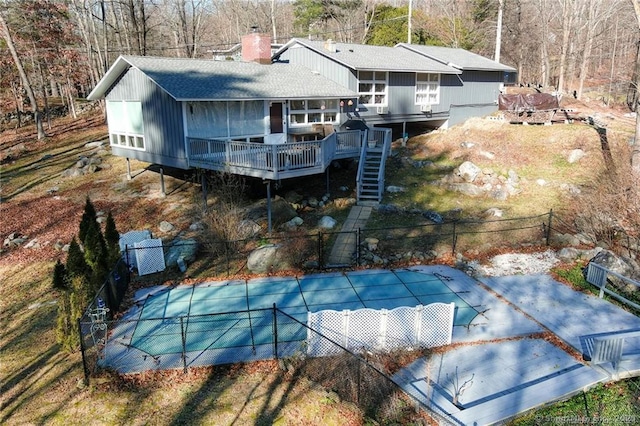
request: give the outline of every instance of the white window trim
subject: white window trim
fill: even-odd
[[[291,105],[293,101],[289,101],[288,123],[290,127],[297,127],[308,126],[314,124],[338,124],[340,119],[340,108],[338,99],[326,98],[328,99],[305,99],[295,100],[304,102],[305,109],[294,109]],[[332,101],[336,103],[336,108],[329,108],[321,109],[314,108],[312,109],[308,107],[310,101],[324,101]],[[313,122],[309,121],[309,114],[320,114],[321,120],[317,122]],[[304,122],[293,121],[294,115],[304,115]],[[326,113],[333,113],[335,118],[334,120],[326,120]]]
[[[358,98],[359,100],[362,94],[371,95],[374,101],[374,103],[361,104],[358,102],[360,105],[371,106],[388,106],[388,88],[389,72],[385,71],[368,71],[362,70],[365,72],[374,72],[374,79],[370,80],[361,80],[360,75],[361,71],[358,71]],[[384,82],[385,88],[383,93],[375,91],[375,87],[376,83],[382,83],[382,80],[376,80],[375,75],[378,73],[384,73]],[[373,91],[369,92],[361,92],[359,89],[361,83],[371,83],[372,85]],[[384,103],[375,103],[376,94],[384,94]]]
[[[439,104],[440,90],[440,74],[432,73],[416,73],[415,78],[415,95],[414,97],[415,105],[434,105]],[[427,95],[431,94],[431,91],[427,92],[418,92],[418,84],[425,84],[429,85],[434,84],[436,85],[435,96],[435,101],[431,102],[419,102],[418,97],[420,95]],[[431,76],[433,75],[437,76],[437,81],[418,81],[418,75],[427,75]]]
[[[146,145],[145,141],[144,134],[133,133],[127,132],[110,132],[109,135],[110,145],[116,147],[130,149],[140,151],[146,151]],[[140,138],[142,142],[142,147],[139,147],[131,145],[131,141],[136,138]],[[120,137],[124,137],[127,142],[126,144],[116,143],[113,141],[120,141]]]

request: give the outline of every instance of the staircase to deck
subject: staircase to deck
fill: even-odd
[[[384,176],[383,161],[383,151],[382,147],[378,148],[366,148],[364,159],[359,165],[359,176],[357,200],[359,204],[380,203],[384,185],[384,180],[379,179],[381,175]]]
[[[384,191],[384,182],[386,158],[390,151],[391,139],[391,130],[384,128],[374,128],[369,129],[366,134],[367,142],[362,148],[359,164],[357,179],[357,201],[359,205],[376,205],[382,201],[382,195]]]

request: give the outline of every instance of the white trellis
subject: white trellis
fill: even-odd
[[[324,356],[338,353],[341,349],[327,342],[324,336],[350,350],[386,351],[401,348],[417,347],[426,348],[451,344],[455,308],[455,304],[434,303],[426,306],[420,305],[413,307],[401,307],[390,310],[380,310],[368,309],[336,311],[326,310],[308,314],[307,353],[311,356]]]

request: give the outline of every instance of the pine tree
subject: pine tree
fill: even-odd
[[[54,267],[52,283],[53,288],[58,289],[68,289],[67,279],[68,281],[67,272],[65,265],[58,259]]]
[[[78,236],[80,241],[84,243],[89,227],[96,223],[97,215],[95,208],[92,203],[89,197],[87,197],[81,221],[79,227],[79,231]]]
[[[69,248],[66,264],[66,269],[67,273],[70,278],[77,277],[88,277],[90,274],[90,269],[85,260],[84,254],[81,249],[74,236],[71,242]]]
[[[105,241],[97,222],[94,221],[88,228],[84,242],[84,249],[85,247],[84,257],[91,270],[91,276],[90,281],[96,290],[100,288],[109,273],[108,267],[109,255]]]
[[[114,265],[120,257],[120,252],[119,243],[120,235],[116,228],[115,222],[111,213],[109,212],[106,220],[104,236],[109,254],[109,265]]]

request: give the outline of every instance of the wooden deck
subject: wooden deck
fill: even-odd
[[[197,138],[187,138],[189,165],[193,167],[218,171],[225,171],[235,174],[273,180],[284,179],[322,173],[335,159],[356,158],[360,156],[362,142],[366,137],[365,132],[356,130],[352,131],[332,133],[322,139],[309,141],[274,144],[229,140]]]

